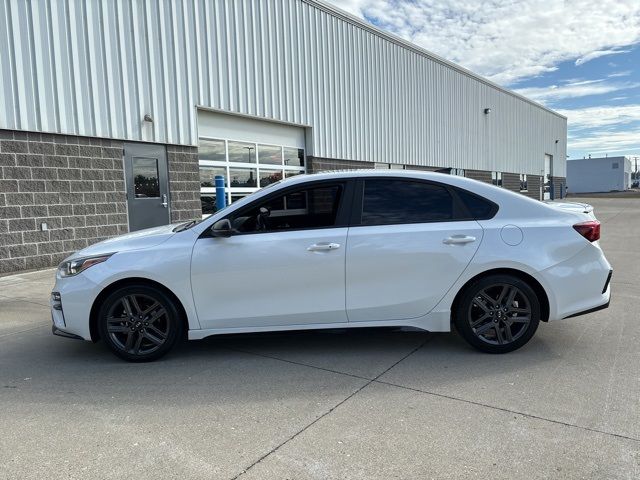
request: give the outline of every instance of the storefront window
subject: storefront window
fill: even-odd
[[[254,143],[236,142],[228,141],[228,152],[229,162],[248,163],[256,163],[256,146]]]
[[[278,146],[264,145],[258,145],[258,158],[260,164],[278,165],[282,165],[282,148]]]
[[[300,167],[304,166],[304,150],[296,148],[288,147],[283,147],[284,161],[284,166],[296,166]]]
[[[225,144],[224,140],[220,140],[200,139],[198,148],[198,152],[199,160],[204,160],[222,162],[226,162],[225,149]]]
[[[215,187],[215,182],[214,180],[215,176],[222,175],[225,179],[225,186],[227,186],[227,178],[226,167],[211,166],[205,165],[200,165],[199,169],[200,175],[200,183],[201,187]]]

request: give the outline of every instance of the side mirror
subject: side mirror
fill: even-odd
[[[271,212],[269,208],[262,206],[261,208],[260,206],[259,212],[260,216],[265,217],[269,217]]]
[[[213,225],[210,229],[211,233],[213,237],[230,237],[234,232],[232,225],[229,219],[222,219],[213,224]]]

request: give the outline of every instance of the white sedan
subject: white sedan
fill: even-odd
[[[217,334],[272,331],[383,326],[414,327],[433,332],[448,332],[454,326],[467,342],[483,352],[505,353],[523,346],[534,335],[540,321],[556,321],[609,306],[611,268],[599,245],[600,223],[584,212],[558,209],[501,188],[460,177],[427,172],[361,171],[298,176],[265,188],[200,221],[143,230],[100,242],[72,255],[61,264],[51,299],[54,334],[94,341],[102,339],[116,355],[131,362],[158,359],[184,337],[194,340]]]

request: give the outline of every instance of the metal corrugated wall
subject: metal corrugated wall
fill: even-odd
[[[189,0],[181,1],[131,0],[0,0],[0,128],[62,133],[181,144],[197,144],[196,106],[267,118],[311,127],[313,143],[308,152],[321,157],[541,174],[544,152],[555,155],[555,175],[563,176],[566,147],[566,119],[457,70],[336,13],[321,4],[305,0]],[[154,117],[154,123],[142,122],[146,112]],[[486,107],[493,109],[489,116],[482,112]]]

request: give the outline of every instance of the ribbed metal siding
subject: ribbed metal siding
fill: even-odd
[[[544,153],[555,155],[554,175],[565,176],[566,120],[548,111],[377,34],[351,20],[338,17],[321,5],[301,0],[187,0],[183,1],[128,0],[0,0],[0,128],[52,132],[181,144],[197,144],[196,106],[267,118],[311,127],[313,143],[308,152],[321,157],[541,174]],[[142,121],[145,112],[153,115],[153,125]],[[482,113],[486,107],[493,109],[489,116]]]

